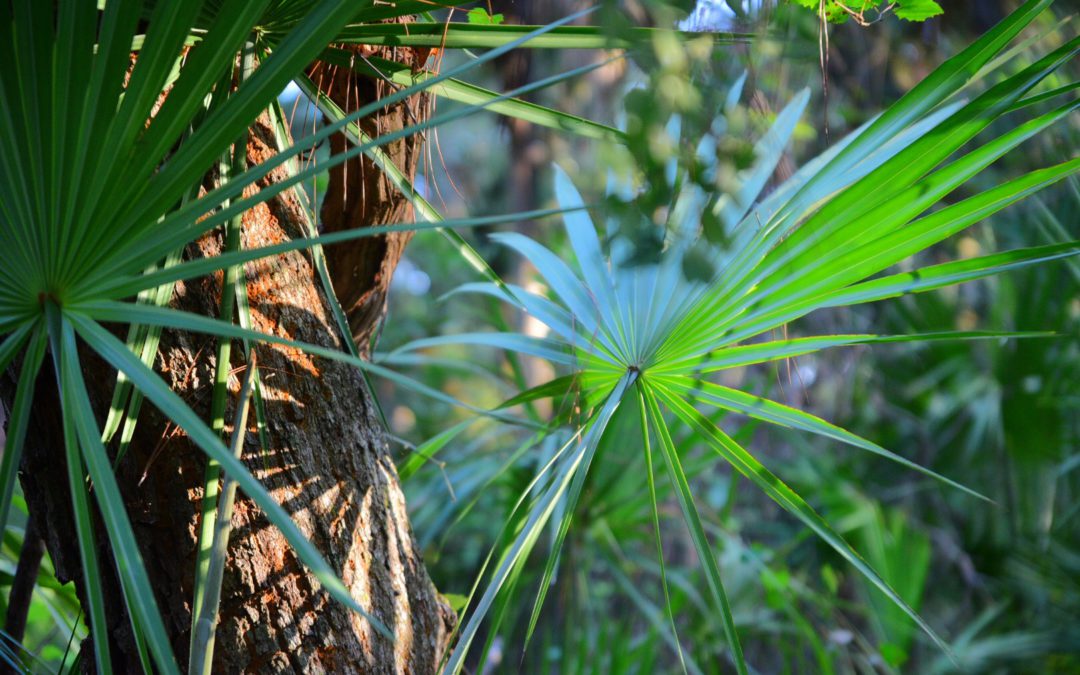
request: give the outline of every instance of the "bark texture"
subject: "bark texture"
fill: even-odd
[[[446,648],[454,615],[432,585],[412,535],[400,486],[371,398],[357,369],[282,347],[256,347],[268,420],[269,447],[263,452],[253,426],[247,432],[244,460],[340,575],[358,602],[395,632],[393,643],[377,635],[368,623],[321,591],[283,538],[249,499],[239,494],[234,513],[214,662],[215,673],[434,673]],[[190,634],[192,589],[205,457],[157,411],[145,405],[132,447],[117,471],[119,481],[177,658],[186,663]],[[43,368],[20,478],[33,514],[49,527],[41,533],[61,579],[83,584],[66,485],[62,480],[63,454],[54,378]],[[249,264],[245,270],[255,330],[335,348],[343,346],[326,297],[306,253],[292,253]],[[353,333],[366,344],[384,310],[390,278],[409,236],[382,237],[331,255],[332,276],[350,316]],[[369,163],[358,162],[334,175],[323,213],[327,230],[399,222],[408,211]],[[169,385],[207,420],[213,383],[216,338],[166,331],[155,366]],[[291,190],[244,214],[242,246],[252,249],[304,235],[305,209]],[[104,544],[98,553],[109,576],[101,581],[107,598],[114,665],[120,673],[140,670],[110,553]],[[222,274],[177,285],[172,305],[188,311],[216,316]],[[100,419],[104,418],[116,373],[87,353],[87,378]],[[247,151],[249,163],[261,162],[273,154],[272,132],[265,117],[252,127]],[[415,102],[387,112],[390,119],[366,121],[373,132],[423,113]],[[219,254],[224,238],[215,231],[188,248],[189,258]],[[414,140],[387,149],[403,169],[412,172],[418,151]],[[349,96],[376,96],[374,84],[362,92],[355,79]],[[3,397],[11,401],[12,379],[3,377]],[[242,365],[241,346],[233,345],[234,367]],[[282,180],[288,169],[282,168],[266,180]],[[237,376],[228,385],[234,398],[239,388]],[[92,666],[89,640],[84,664]]]
[[[390,281],[406,246],[412,237],[413,232],[395,232],[360,240],[349,246],[331,247],[326,254],[337,297],[348,314],[353,339],[365,356],[385,311]],[[361,156],[331,169],[329,183],[321,210],[321,225],[324,233],[369,226],[409,222],[414,210],[369,158]],[[318,62],[307,70],[311,80],[345,112],[355,110],[370,101],[382,98],[392,85],[386,81],[369,78],[339,67]],[[361,128],[371,139],[423,121],[428,114],[427,97],[422,95],[384,108],[379,114],[360,120]],[[375,49],[357,45],[342,45],[359,61],[375,56],[404,63],[418,70],[427,61],[428,51],[394,47]],[[396,140],[382,148],[410,179],[414,176],[422,145],[415,136]],[[336,134],[330,140],[332,154],[342,153],[350,146],[344,135]]]

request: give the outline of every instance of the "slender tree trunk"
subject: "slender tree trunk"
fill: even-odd
[[[280,346],[256,347],[267,412],[269,448],[260,448],[253,426],[248,431],[243,458],[343,579],[357,601],[394,631],[393,643],[377,635],[367,622],[323,593],[283,538],[251,501],[241,495],[234,511],[214,663],[214,672],[331,673],[431,673],[445,651],[455,616],[433,587],[412,535],[400,486],[369,391],[356,369]],[[118,478],[177,658],[186,663],[190,633],[193,578],[205,457],[149,403],[143,409],[132,447],[118,468]],[[64,458],[54,379],[46,368],[41,376],[21,476],[31,513],[44,525],[42,535],[61,581],[76,580],[81,597],[84,589],[66,486],[60,479]],[[255,330],[338,349],[344,338],[335,326],[327,297],[306,254],[292,253],[247,265],[247,284]],[[330,256],[331,272],[350,317],[352,333],[364,346],[383,314],[390,277],[409,237],[375,239]],[[407,211],[399,197],[385,187],[365,161],[335,172],[323,216],[330,230],[402,221]],[[174,390],[208,420],[216,338],[166,330],[155,366]],[[243,247],[254,248],[305,235],[306,211],[291,190],[246,213],[243,222]],[[137,672],[139,667],[128,619],[112,564],[101,581],[107,598],[114,663],[119,672]],[[216,316],[222,275],[177,284],[173,305],[189,311]],[[116,373],[87,354],[87,379],[101,421],[106,411]],[[247,149],[249,163],[261,162],[273,154],[272,132],[265,117],[252,126]],[[367,125],[384,129],[419,119],[425,106],[414,101],[388,110]],[[187,249],[189,258],[219,254],[224,238],[215,231]],[[394,160],[411,175],[418,143],[409,141],[387,148]],[[349,96],[376,95],[375,86],[354,79]],[[13,387],[5,376],[2,394],[9,403]],[[235,398],[239,378],[231,377],[229,391]],[[267,180],[282,180],[288,174],[282,168]],[[100,546],[102,561],[112,561],[106,545]]]

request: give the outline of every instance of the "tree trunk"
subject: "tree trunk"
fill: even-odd
[[[363,239],[346,246],[331,247],[326,253],[336,295],[348,315],[353,339],[363,355],[367,355],[385,311],[390,282],[396,267],[413,232],[395,232]],[[412,208],[383,173],[365,155],[330,170],[330,180],[321,210],[322,230],[327,233],[367,226],[407,222],[412,216]],[[338,67],[317,62],[307,70],[312,81],[344,111],[352,111],[373,100],[380,99],[393,85],[385,81],[363,77]],[[373,138],[422,122],[428,115],[427,96],[417,96],[386,108],[380,114],[362,119],[360,125],[365,134]],[[390,47],[374,50],[360,46],[343,46],[355,54],[358,61],[373,55],[408,64],[416,70],[424,66],[429,50]],[[382,148],[412,180],[414,176],[422,145],[415,136],[396,140]],[[332,155],[346,151],[348,143],[343,135],[336,134],[329,139]]]
[[[446,647],[455,616],[432,585],[413,539],[398,478],[369,392],[356,369],[284,347],[258,346],[257,350],[268,422],[269,446],[264,453],[252,426],[243,449],[246,464],[283,505],[351,590],[354,598],[395,633],[394,643],[379,636],[367,622],[323,593],[280,534],[250,500],[240,494],[234,511],[214,661],[214,672],[333,673],[429,673],[435,671]],[[148,404],[142,413],[132,447],[118,469],[118,479],[177,658],[185,664],[190,636],[192,587],[205,456]],[[61,581],[75,580],[82,598],[84,590],[66,483],[56,480],[64,463],[54,376],[43,368],[20,477],[32,515],[44,524],[43,536]],[[334,348],[343,346],[328,303],[307,254],[292,253],[249,264],[245,270],[255,330]],[[390,278],[408,236],[364,240],[363,246],[343,245],[330,258],[331,272],[350,317],[352,332],[364,347],[382,315]],[[370,163],[360,161],[334,173],[323,216],[329,230],[401,221],[408,211],[399,197],[385,188]],[[157,372],[205,419],[209,418],[216,337],[165,331],[156,363]],[[294,192],[289,191],[244,214],[243,247],[263,246],[305,235],[306,211]],[[108,577],[100,581],[106,594],[115,668],[123,673],[140,670],[130,628],[108,547],[98,550]],[[222,279],[220,274],[177,285],[172,305],[188,311],[216,316]],[[107,409],[116,373],[87,353],[87,379],[101,422]],[[252,127],[247,150],[249,164],[272,156],[273,134],[265,117]],[[394,107],[367,124],[384,130],[423,115],[422,101]],[[386,149],[409,174],[414,171],[418,144],[411,140]],[[217,255],[224,237],[215,231],[187,248],[188,257]],[[375,91],[371,84],[353,81],[351,97]],[[83,663],[92,668],[91,641],[85,641]],[[8,403],[14,388],[6,376],[1,392]],[[267,181],[283,180],[288,170],[280,168]],[[239,388],[235,375],[228,385],[233,398]]]

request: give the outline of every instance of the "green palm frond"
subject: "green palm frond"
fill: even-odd
[[[473,609],[446,670],[457,673],[488,611],[496,628],[504,613],[495,609],[517,583],[523,561],[549,522],[555,529],[553,550],[540,581],[538,606],[547,590],[600,438],[619,402],[636,401],[644,420],[640,444],[647,450],[656,443],[704,569],[713,611],[721,617],[732,661],[740,673],[747,670],[715,555],[701,523],[683,467],[685,449],[673,444],[670,428],[691,428],[719,456],[833,548],[948,653],[946,643],[806,501],[705,414],[710,410],[730,411],[771,425],[801,430],[872,452],[979,498],[978,493],[863,438],[801,410],[708,381],[710,373],[850,344],[1048,336],[1046,332],[964,332],[899,335],[829,335],[765,342],[758,338],[811,312],[935,289],[1019,267],[1080,254],[1080,241],[1003,252],[882,276],[874,276],[1039,190],[1080,171],[1080,159],[1028,173],[932,212],[931,208],[1003,155],[1080,108],[1070,89],[1057,92],[1068,100],[1048,113],[1032,115],[1028,106],[1017,107],[1028,91],[1080,52],[1078,37],[967,102],[948,102],[1048,4],[1032,0],[963,52],[947,62],[892,107],[760,201],[760,192],[806,101],[803,95],[779,116],[771,132],[758,145],[759,165],[745,174],[740,192],[713,203],[727,225],[728,248],[708,247],[699,238],[701,211],[710,200],[686,180],[669,215],[663,254],[658,264],[630,265],[633,248],[619,233],[619,223],[609,223],[606,250],[571,180],[556,166],[555,191],[577,265],[571,265],[536,241],[515,233],[498,233],[492,238],[527,259],[544,279],[551,297],[490,283],[470,284],[462,290],[499,297],[547,326],[550,335],[540,338],[508,333],[467,334],[422,340],[402,347],[399,353],[457,342],[493,346],[549,360],[569,374],[523,394],[513,402],[558,394],[571,380],[592,407],[577,433],[583,440],[556,457],[526,492],[533,506]],[[714,272],[707,281],[688,279],[682,269],[687,254],[704,250]],[[999,136],[984,140],[980,133],[1000,117],[1022,110],[1030,116]],[[537,605],[528,632],[536,625]]]
[[[201,10],[201,3],[157,3],[145,13],[147,31],[136,65],[129,70],[129,55],[143,11],[140,2],[108,2],[99,17],[97,3],[71,0],[57,4],[19,3],[0,15],[3,111],[0,115],[0,211],[4,244],[0,256],[0,324],[8,335],[3,346],[18,346],[32,330],[34,340],[20,373],[21,404],[27,406],[38,371],[43,365],[41,344],[47,339],[61,393],[70,482],[84,569],[95,579],[95,539],[83,467],[90,471],[95,499],[114,549],[121,584],[139,641],[146,644],[161,672],[178,671],[87,395],[75,339],[76,326],[85,344],[104,355],[119,355],[128,367],[122,369],[140,390],[168,388],[128,348],[91,321],[71,311],[69,303],[99,273],[117,269],[110,254],[128,244],[159,236],[162,215],[177,205],[229,145],[246,131],[251,119],[275,97],[293,75],[325,46],[322,35],[339,30],[354,13],[354,3],[327,0],[314,7],[234,95],[225,98],[216,86],[232,68],[232,58],[248,38],[267,3],[224,2],[177,76],[174,67]],[[250,479],[244,487],[337,597],[357,607],[340,581],[283,510],[237,461],[228,469]],[[90,588],[88,612],[99,672],[111,672],[102,597]],[[222,443],[179,399],[167,401],[153,395],[170,413],[184,418],[193,434],[204,428],[204,446],[221,461],[229,459]],[[3,499],[7,505],[27,419],[23,416],[11,420]],[[135,269],[145,270],[160,262],[157,254],[125,260]],[[207,97],[221,99],[190,134],[190,124],[202,116]],[[212,211],[216,202],[195,200],[195,210]],[[171,85],[171,94],[152,116],[161,94]],[[3,366],[16,352],[3,349]]]

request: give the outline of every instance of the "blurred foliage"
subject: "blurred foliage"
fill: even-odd
[[[20,644],[5,631],[0,631],[0,663],[17,671],[17,664],[35,663],[35,672],[62,672],[67,668],[73,667],[80,642],[88,633],[73,583],[61,584],[56,580],[52,565],[47,555],[40,565],[26,619],[26,632]],[[24,541],[27,519],[25,502],[20,495],[14,499],[12,519],[5,532],[0,550],[0,616],[8,616],[8,601]]]

